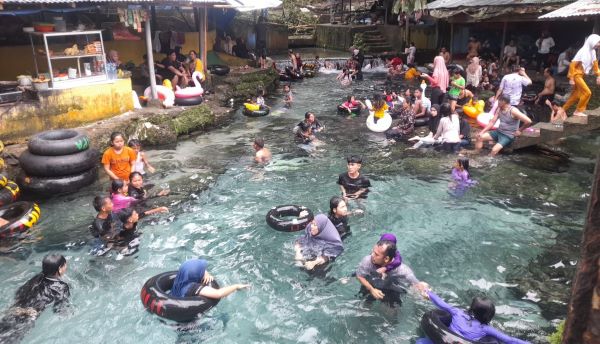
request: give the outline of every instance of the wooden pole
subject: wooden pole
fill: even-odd
[[[154,64],[153,51],[152,39],[151,26],[150,20],[146,17],[145,26],[146,47],[147,51],[147,60],[149,72],[150,83],[152,98],[154,99],[158,99],[157,93],[157,89]]]
[[[581,256],[573,282],[570,304],[567,310],[567,319],[563,335],[562,344],[569,344],[579,343],[584,344],[600,343],[600,271],[599,267],[600,261],[600,154],[596,163],[594,180],[589,201],[581,248]]]

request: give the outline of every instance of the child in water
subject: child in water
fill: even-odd
[[[118,180],[127,181],[129,180],[129,176],[135,165],[137,158],[136,152],[129,147],[125,147],[125,142],[124,135],[119,132],[113,132],[110,137],[110,145],[112,146],[105,151],[102,157],[102,163],[106,172],[112,180]]]
[[[289,85],[284,85],[284,107],[288,108],[292,108],[291,107],[293,100],[293,95],[291,89]]]
[[[134,203],[138,201],[135,197],[128,196],[128,184],[121,180],[113,180],[111,186],[111,199],[113,203],[113,211],[116,212],[122,209],[128,208]]]
[[[150,173],[154,173],[155,171],[154,167],[150,164],[146,157],[145,153],[141,150],[142,146],[140,141],[136,139],[129,140],[129,147],[133,149],[136,152],[137,156],[132,172],[138,172],[143,175],[145,175],[144,167],[147,167]]]
[[[153,185],[145,186],[143,176],[140,172],[132,172],[130,176],[130,182],[128,186],[127,185],[128,191],[128,195],[140,201],[155,197],[166,196],[170,193],[169,189],[162,190],[155,195],[150,196],[147,190]]]
[[[478,341],[485,337],[493,337],[502,342],[508,344],[528,344],[530,343],[507,335],[489,325],[495,314],[495,307],[493,303],[490,299],[483,297],[477,297],[473,298],[470,308],[467,312],[461,309],[452,306],[448,304],[432,291],[427,291],[427,297],[436,307],[449,313],[452,317],[449,329],[453,332],[471,341]],[[421,344],[433,343],[428,339],[416,341]]]
[[[452,177],[455,182],[460,185],[472,185],[477,183],[470,178],[469,167],[469,159],[465,157],[461,157],[457,159],[457,160],[452,170]]]
[[[399,251],[397,249],[393,260],[388,263],[387,265],[377,269],[377,272],[381,274],[383,279],[385,279],[388,272],[400,266],[402,262],[402,258]],[[397,244],[397,239],[395,235],[390,233],[385,233],[380,237],[379,241],[385,240]]]
[[[373,111],[374,119],[374,123],[377,123],[378,120],[384,117],[385,113],[385,111],[389,109],[389,108],[387,104],[380,94],[375,94],[373,100],[372,108],[369,110]]]

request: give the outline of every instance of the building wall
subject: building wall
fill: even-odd
[[[266,42],[266,47],[269,54],[285,52],[288,48],[288,29],[287,25],[276,24],[272,23],[260,23],[256,25],[257,39],[257,43],[263,40]]]
[[[33,75],[35,71],[31,47],[32,46],[26,45],[20,46],[0,46],[0,56],[3,57],[0,66],[0,80],[16,80],[16,76],[21,75]],[[143,62],[142,56],[147,53],[145,40],[137,41],[104,41],[106,51],[115,50],[119,52],[120,59],[124,62],[132,61],[137,65]],[[199,34],[196,32],[185,33],[185,43],[181,50],[186,53],[190,50],[199,50]],[[38,54],[38,64],[40,72],[47,72],[47,64],[46,59]],[[212,50],[215,39],[215,30],[208,32],[208,51]],[[56,66],[59,68],[68,68],[70,62],[74,68],[76,64],[75,60],[63,60]],[[154,53],[155,59],[160,61],[164,58],[163,54]],[[38,49],[43,49],[43,44],[35,48]]]
[[[0,140],[8,143],[22,140],[38,132],[51,129],[70,128],[112,117],[133,109],[132,86],[130,79],[118,79],[113,82],[86,86],[62,90],[53,90],[38,92],[40,101],[19,103],[0,114]]]

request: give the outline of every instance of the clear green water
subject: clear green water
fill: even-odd
[[[495,299],[498,310],[495,325],[519,337],[542,343],[553,319],[543,319],[535,302],[524,299],[505,279],[510,271],[523,266],[553,244],[557,231],[580,231],[593,169],[593,157],[600,146],[596,133],[563,141],[559,149],[572,155],[566,164],[530,152],[491,160],[485,156],[472,159],[473,175],[481,183],[460,200],[447,194],[450,169],[455,157],[424,151],[405,151],[403,145],[385,146],[381,136],[365,130],[363,119],[347,120],[336,116],[335,105],[349,90],[339,90],[333,76],[322,76],[293,85],[297,103],[292,110],[261,118],[246,118],[238,113],[233,125],[180,142],[176,148],[147,151],[159,172],[152,183],[169,183],[175,196],[161,201],[170,204],[171,214],[143,220],[140,252],[133,257],[90,257],[88,225],[95,214],[91,206],[92,194],[107,188],[102,182],[77,194],[42,203],[43,219],[37,227],[44,238],[37,242],[23,246],[19,253],[4,257],[0,269],[0,309],[7,309],[17,288],[40,269],[41,257],[50,252],[59,252],[68,257],[69,267],[66,279],[71,286],[73,314],[61,318],[46,310],[26,337],[24,343],[194,343],[198,342],[245,343],[411,343],[418,337],[420,316],[433,306],[413,295],[405,295],[402,308],[393,309],[381,304],[367,304],[357,297],[359,282],[349,276],[383,231],[396,232],[403,257],[419,276],[450,302],[466,306],[474,295],[484,293]],[[306,204],[316,212],[326,212],[330,196],[338,194],[337,175],[345,170],[344,155],[358,152],[364,156],[363,172],[371,178],[373,186],[363,217],[351,218],[353,233],[345,242],[345,252],[335,261],[327,278],[312,278],[293,264],[292,242],[297,235],[272,231],[263,219],[270,206],[288,203]],[[177,269],[182,260],[200,256],[210,260],[210,270],[222,284],[249,282],[253,288],[231,295],[206,315],[193,330],[182,332],[143,309],[138,293],[147,278],[164,271]],[[328,130],[321,136],[325,143],[309,154],[291,142],[291,129],[308,109],[315,111]],[[274,163],[264,168],[252,167],[250,139],[257,135],[264,136],[274,155]],[[370,84],[381,82],[381,76],[368,76],[355,92],[366,95]],[[273,98],[275,107],[282,105]]]

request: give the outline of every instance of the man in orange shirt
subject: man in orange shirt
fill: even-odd
[[[113,132],[111,135],[111,147],[104,152],[102,159],[102,163],[106,172],[112,180],[122,180],[127,183],[129,180],[129,176],[137,158],[136,152],[129,147],[125,146],[124,134],[117,132]]]

